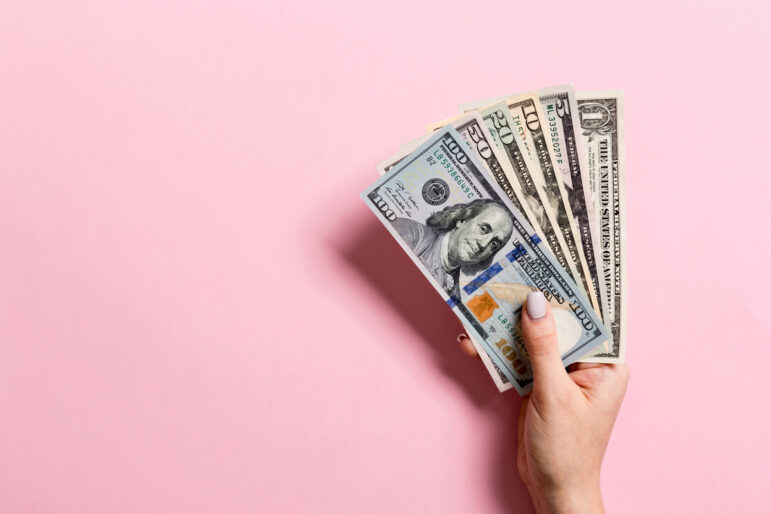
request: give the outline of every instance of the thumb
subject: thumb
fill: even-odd
[[[521,333],[532,364],[534,383],[534,387],[544,387],[551,389],[558,387],[569,378],[563,365],[559,348],[557,332],[551,308],[541,291],[529,293],[521,317]]]

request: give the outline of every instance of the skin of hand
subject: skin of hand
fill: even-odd
[[[521,333],[532,362],[533,376],[533,390],[522,400],[518,423],[518,444],[517,467],[539,513],[587,513],[604,512],[600,490],[600,468],[607,445],[626,390],[629,372],[625,364],[576,363],[565,369],[562,364],[555,325],[550,306],[541,293],[529,293],[521,319]],[[467,336],[461,335],[458,339],[464,352],[470,355],[478,355]]]

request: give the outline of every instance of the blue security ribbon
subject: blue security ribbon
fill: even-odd
[[[502,265],[495,263],[492,265],[479,275],[463,288],[464,292],[469,295],[478,289],[496,275],[502,271]]]
[[[527,249],[522,245],[520,243],[516,243],[514,250],[508,253],[506,256],[510,262],[513,262],[526,253],[527,253]]]

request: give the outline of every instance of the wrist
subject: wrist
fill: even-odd
[[[530,494],[535,507],[538,514],[570,514],[574,513],[587,514],[597,514],[604,513],[599,481],[584,485],[568,487],[558,487],[552,490],[530,489]]]

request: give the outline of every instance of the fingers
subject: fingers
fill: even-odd
[[[460,344],[461,350],[465,353],[470,356],[480,358],[477,351],[470,339],[466,334],[458,334],[457,340]]]
[[[575,362],[568,367],[568,371],[571,372],[586,369],[596,368],[608,365],[602,363],[582,362]]]
[[[532,364],[534,381],[534,388],[542,387],[548,390],[552,390],[569,382],[568,376],[561,359],[556,328],[551,309],[543,294],[539,292],[532,292],[528,294],[525,306],[522,310],[521,323],[521,333]]]
[[[623,397],[629,375],[627,364],[595,363],[576,363],[570,366],[570,378],[587,393],[593,396],[601,395],[605,397],[609,395]]]

